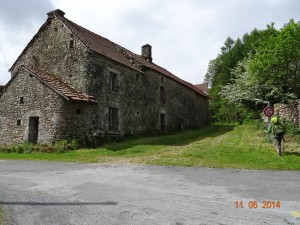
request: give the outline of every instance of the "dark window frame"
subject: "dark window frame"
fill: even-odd
[[[117,73],[111,72],[109,74],[109,83],[110,91],[117,93],[119,92],[119,75]]]
[[[110,107],[109,110],[109,130],[113,130],[115,131],[119,130],[119,123],[118,108],[116,108]]]
[[[161,104],[165,104],[166,100],[165,87],[160,86],[160,102]]]
[[[74,48],[75,44],[74,39],[71,39],[69,42],[69,48],[71,48],[69,49]]]

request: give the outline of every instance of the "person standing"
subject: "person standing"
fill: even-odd
[[[280,119],[276,116],[271,118],[271,122],[269,126],[266,131],[267,135],[268,133],[272,133],[274,140],[278,156],[279,158],[281,155],[281,143],[283,139],[285,134],[285,130],[283,125]]]

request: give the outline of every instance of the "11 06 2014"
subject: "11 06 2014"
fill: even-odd
[[[259,208],[266,209],[279,209],[281,206],[281,202],[279,201],[273,201],[269,200],[259,201],[256,200],[250,201],[245,202],[241,200],[237,200],[236,202],[235,200],[235,207],[240,209],[244,208],[255,209]]]

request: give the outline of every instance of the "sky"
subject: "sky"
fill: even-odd
[[[10,78],[8,70],[47,18],[47,12],[57,9],[64,10],[66,18],[126,48],[135,53],[140,54],[142,45],[151,44],[153,62],[163,67],[182,79],[194,84],[202,83],[208,67],[209,61],[216,58],[227,37],[231,37],[235,40],[254,29],[265,29],[267,24],[275,23],[275,27],[279,29],[292,18],[296,21],[300,21],[300,0],[294,0],[160,0],[21,0],[0,0],[0,85],[6,84]]]

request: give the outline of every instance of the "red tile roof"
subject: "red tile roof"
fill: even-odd
[[[208,83],[205,82],[205,83],[195,85],[195,87],[201,90],[207,94],[208,94]]]
[[[54,14],[91,50],[107,57],[122,64],[132,68],[141,72],[142,66],[147,67],[156,71],[174,80],[183,85],[188,87],[197,93],[208,98],[208,94],[202,90],[197,88],[192,84],[181,79],[173,74],[167,70],[155,64],[156,63],[149,62],[143,57],[134,53],[119,45],[109,40],[86,29],[82,27],[62,16],[62,13]],[[57,11],[53,11],[54,13]]]
[[[56,92],[61,95],[68,100],[82,101],[91,102],[96,102],[93,96],[88,95],[85,93],[78,91],[74,88],[70,86],[58,77],[54,75],[34,67],[22,66],[24,68],[33,75]]]
[[[90,31],[71,21],[64,17],[64,13],[60,10],[55,10],[48,13],[49,18],[47,20],[42,26],[23,51],[11,68],[10,71],[14,68],[18,60],[26,51],[36,38],[38,38],[40,32],[48,26],[53,18],[56,17],[66,25],[74,35],[76,35],[81,41],[90,51],[95,52],[140,72],[145,68],[151,69],[160,73],[171,79],[176,81],[181,84],[191,89],[196,92],[196,93],[209,98],[208,94],[202,90],[196,87],[192,84],[179,78],[167,70],[159,66],[154,63],[148,61],[140,55],[138,55],[115,43],[105,38]]]

